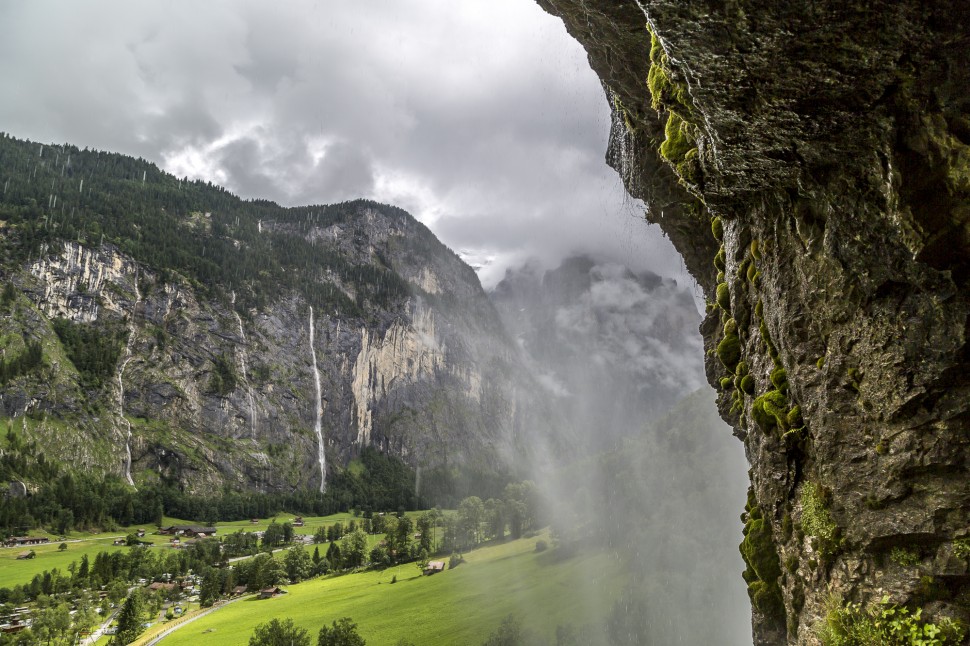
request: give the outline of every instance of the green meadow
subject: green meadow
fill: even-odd
[[[108,532],[94,533],[79,531],[68,533],[61,542],[58,536],[38,530],[29,533],[33,536],[47,536],[52,542],[43,545],[5,548],[0,548],[0,587],[11,587],[15,585],[29,583],[34,576],[56,568],[66,573],[71,562],[79,561],[85,553],[92,562],[99,552],[106,551],[110,552],[129,549],[125,546],[113,546],[114,539],[121,538],[140,529],[146,530],[146,536],[140,540],[150,542],[166,550],[171,537],[155,534],[157,527],[150,525],[139,525]],[[218,531],[217,536],[223,536],[241,529],[248,532],[263,531],[272,522],[292,522],[295,516],[291,514],[279,514],[272,518],[258,519],[257,524],[247,520],[215,524]],[[341,513],[322,517],[304,517],[305,526],[295,528],[295,534],[313,534],[316,528],[340,522],[346,526],[353,519],[359,523],[361,519],[349,513]],[[164,517],[164,526],[176,525],[205,524],[200,522]],[[21,552],[33,550],[36,556],[32,559],[20,560],[16,558]],[[369,547],[374,545],[383,537],[371,535],[369,539]],[[62,541],[69,547],[64,551],[57,550]],[[408,512],[409,516],[416,517],[423,512]],[[325,551],[327,544],[321,544],[321,550]]]
[[[287,594],[273,599],[246,599],[229,605],[174,632],[162,642],[165,646],[212,644],[234,645],[247,643],[256,625],[276,617],[289,618],[310,631],[315,643],[320,627],[344,616],[352,617],[369,646],[394,645],[404,636],[415,644],[430,645],[479,644],[511,613],[528,629],[553,642],[557,624],[583,625],[605,618],[626,582],[624,563],[604,551],[582,552],[560,561],[555,550],[536,553],[536,540],[549,538],[542,534],[537,538],[515,540],[483,547],[465,554],[466,563],[432,576],[422,576],[414,563],[383,570],[325,577],[286,587]],[[592,598],[585,593],[589,580],[603,580],[610,584],[596,586],[598,590],[609,589],[613,593]]]
[[[117,538],[123,538],[129,533],[136,531],[138,527],[120,529],[116,531],[93,534],[80,532],[75,532],[65,536],[65,541],[59,541],[56,537],[50,536],[51,542],[46,544],[31,546],[0,548],[0,587],[10,587],[15,585],[29,583],[35,575],[57,568],[66,573],[71,562],[78,561],[86,554],[92,563],[98,553],[104,551],[110,552],[129,549],[125,546],[114,546],[113,541]],[[158,544],[167,543],[168,537],[153,535],[154,527],[142,526],[148,532],[142,540]],[[36,553],[33,559],[18,560],[17,556],[22,552],[31,550]],[[67,550],[59,551],[60,542],[66,542]],[[48,534],[34,531],[31,536],[42,536]]]

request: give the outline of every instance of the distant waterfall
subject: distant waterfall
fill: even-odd
[[[138,276],[136,272],[134,283],[136,298],[130,314],[128,336],[124,356],[117,375],[118,387],[118,402],[119,418],[126,428],[124,476],[129,485],[135,486],[131,475],[132,456],[130,444],[132,435],[131,425],[124,413],[124,390],[123,375],[126,367],[133,357],[132,348],[136,332],[135,316],[138,304],[141,299],[140,291],[138,285]]]
[[[315,412],[314,429],[318,442],[318,460],[321,474],[320,493],[324,492],[326,485],[326,463],[324,441],[322,431],[322,395],[321,384],[314,345],[315,334],[314,331],[314,325],[313,308],[310,306],[309,315],[309,343],[313,366],[314,378],[316,394],[316,405]]]
[[[248,378],[247,363],[247,340],[240,316],[235,308],[236,295],[234,290],[231,295],[232,310],[235,317],[242,342],[241,348],[239,350],[239,361],[242,373],[243,380],[246,386],[246,392],[249,408],[251,439],[255,441],[256,435],[256,419],[254,399],[251,384]]]

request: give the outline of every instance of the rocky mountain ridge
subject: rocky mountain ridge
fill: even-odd
[[[3,357],[12,360],[34,343],[43,348],[41,364],[6,379],[0,397],[0,412],[6,424],[71,466],[119,474],[137,485],[164,478],[197,493],[252,488],[273,492],[325,486],[327,472],[344,468],[364,446],[375,446],[425,470],[425,482],[459,465],[469,472],[498,473],[513,470],[528,448],[524,436],[540,431],[549,415],[540,406],[522,406],[535,387],[473,271],[408,214],[399,209],[365,201],[299,210],[237,200],[212,187],[167,176],[145,162],[69,147],[46,147],[5,137],[0,148],[0,168],[11,181],[0,205],[4,252]],[[214,267],[193,264],[158,249],[175,239],[188,229],[186,245],[199,243],[199,256],[224,254]],[[71,196],[41,207],[36,195],[52,189]],[[165,224],[148,249],[138,246],[158,220]],[[109,201],[120,192],[128,202],[113,221]],[[103,166],[122,169],[114,177]]]
[[[704,325],[708,380],[720,390],[721,413],[744,443],[753,470],[742,551],[752,606],[755,644],[856,644],[846,625],[889,630],[879,602],[921,610],[921,626],[970,625],[970,442],[970,343],[970,218],[970,66],[967,59],[968,7],[960,2],[791,3],[646,0],[618,3],[539,0],[585,47],[616,114],[608,160],[618,168],[630,192],[646,201],[648,218],[665,229],[710,300]]]

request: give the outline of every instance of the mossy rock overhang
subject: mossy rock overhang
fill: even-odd
[[[856,600],[877,602],[888,586],[919,600],[918,584],[903,577],[867,548],[910,533],[937,547],[937,558],[970,527],[970,448],[965,440],[970,421],[970,199],[968,165],[970,138],[970,4],[960,0],[788,3],[760,0],[714,4],[697,0],[640,0],[636,3],[537,0],[544,8],[562,17],[569,32],[586,47],[593,68],[636,122],[636,135],[623,140],[634,153],[636,172],[622,175],[629,191],[647,202],[647,217],[665,230],[712,303],[704,326],[709,381],[732,391],[727,373],[743,361],[758,385],[740,413],[733,409],[739,391],[721,393],[722,413],[745,441],[753,484],[767,526],[794,573],[782,577],[785,621],[780,624],[755,613],[755,644],[793,643],[811,633],[813,619],[825,615],[826,591],[833,572],[847,572]],[[678,176],[678,155],[661,155],[669,118],[653,109],[648,83],[651,65],[662,57],[669,79],[687,90],[703,183],[685,187]],[[846,535],[824,570],[795,532],[783,531],[781,519],[798,515],[797,487],[814,478],[832,492],[831,513]],[[924,615],[970,616],[965,594],[924,606]],[[725,333],[719,301],[731,305],[739,326],[736,340]],[[773,432],[752,432],[752,403],[769,392],[756,413]],[[777,431],[800,429],[788,438]]]

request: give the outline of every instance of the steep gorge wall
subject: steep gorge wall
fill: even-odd
[[[633,194],[646,200],[648,218],[664,227],[711,302],[704,325],[708,378],[717,389],[722,416],[734,426],[752,464],[743,548],[756,644],[817,644],[833,602],[872,604],[882,599],[923,609],[925,619],[970,621],[970,434],[970,46],[970,8],[963,2],[722,2],[655,0],[621,3],[539,0],[585,47],[617,114],[609,157]]]
[[[42,250],[37,259],[2,275],[16,295],[1,307],[0,348],[9,359],[29,340],[42,344],[45,361],[41,371],[13,378],[0,392],[0,415],[51,456],[79,467],[132,477],[136,485],[167,477],[200,494],[225,488],[279,491],[319,487],[321,480],[315,424],[317,405],[307,301],[297,292],[283,292],[263,309],[237,309],[234,293],[225,298],[169,271],[167,277],[109,245],[89,246],[67,241]],[[374,445],[418,467],[469,466],[488,472],[512,467],[522,431],[539,428],[520,411],[519,400],[534,390],[473,271],[426,232],[401,230],[401,224],[365,209],[355,235],[313,228],[298,235],[334,240],[344,257],[353,258],[356,245],[364,249],[355,262],[365,268],[376,262],[390,263],[412,290],[405,302],[358,317],[317,310],[313,342],[321,384],[321,423],[328,473],[341,469],[365,446]],[[86,380],[55,331],[58,324],[103,340],[111,370],[96,381]]]

